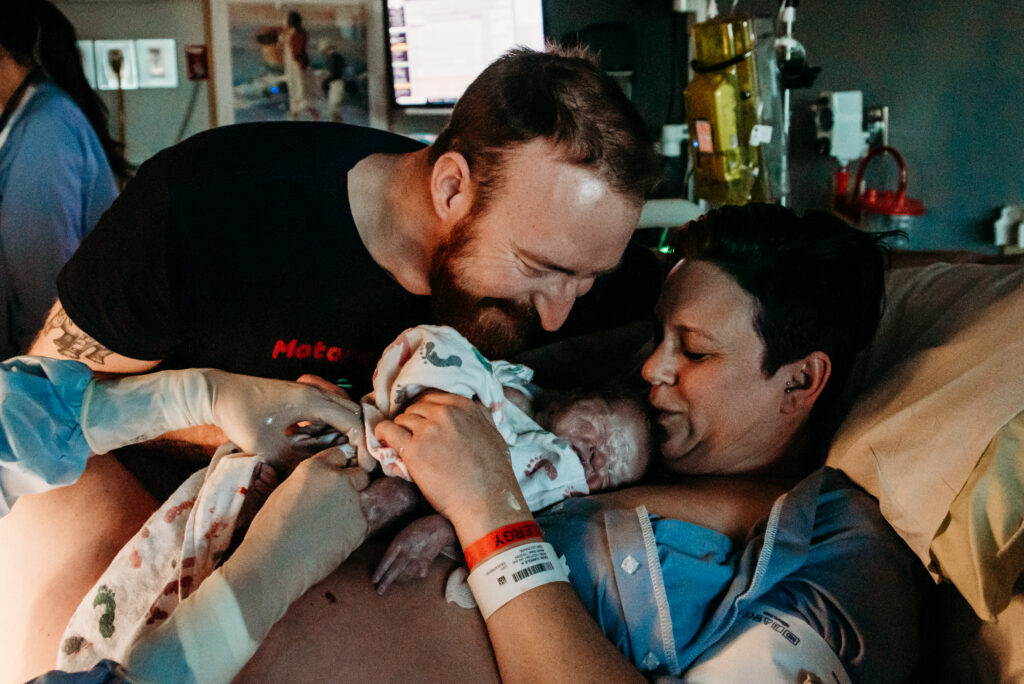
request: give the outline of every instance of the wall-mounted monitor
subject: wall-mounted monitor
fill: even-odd
[[[400,107],[451,107],[469,84],[489,63],[513,46],[519,45],[543,50],[544,42],[542,0],[387,0],[386,24],[388,35],[392,103]]]

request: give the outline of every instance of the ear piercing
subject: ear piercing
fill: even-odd
[[[793,385],[792,381],[786,381],[785,392],[787,394],[792,392],[795,388]]]

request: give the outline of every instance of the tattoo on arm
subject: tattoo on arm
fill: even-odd
[[[52,341],[61,355],[70,359],[79,360],[83,358],[103,366],[105,358],[114,353],[85,333],[68,317],[62,307],[47,321],[42,334],[47,335],[52,331],[58,331],[62,333]]]

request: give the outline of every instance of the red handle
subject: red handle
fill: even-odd
[[[859,203],[864,193],[863,180],[866,168],[870,160],[882,154],[887,152],[894,156],[899,168],[899,183],[897,197],[894,203],[896,206],[902,204],[905,194],[907,182],[907,174],[905,162],[902,156],[893,148],[889,146],[877,146],[872,148],[862,161],[859,167],[854,186],[854,202]]]

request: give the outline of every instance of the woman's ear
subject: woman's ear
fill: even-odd
[[[433,209],[444,225],[452,226],[468,214],[472,206],[473,194],[468,163],[462,155],[456,152],[450,151],[443,154],[434,162],[431,174],[430,186]]]
[[[828,355],[820,351],[814,351],[803,358],[780,368],[781,377],[785,379],[784,393],[781,409],[783,413],[795,413],[801,411],[810,411],[823,390],[831,374],[831,361]]]

